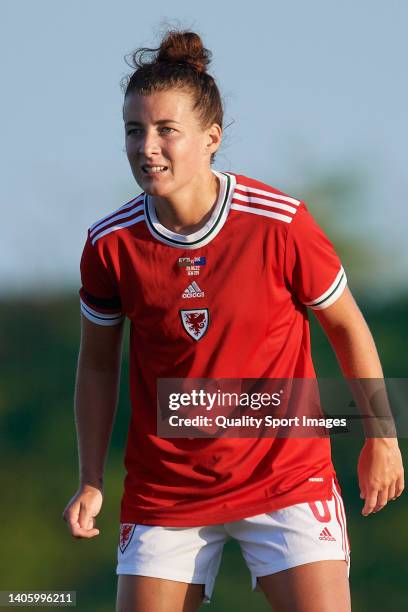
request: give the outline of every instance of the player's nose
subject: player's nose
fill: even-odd
[[[150,158],[154,154],[160,153],[160,148],[157,136],[152,132],[146,131],[141,137],[139,143],[138,151],[140,155],[144,156],[146,158]]]

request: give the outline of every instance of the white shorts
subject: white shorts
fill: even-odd
[[[233,538],[239,542],[243,556],[251,573],[252,589],[257,589],[257,578],[311,562],[325,560],[345,560],[350,571],[350,552],[343,501],[334,481],[332,500],[297,504],[278,510],[223,524],[192,527],[167,527],[122,523],[121,527],[116,574],[140,575],[205,585],[205,602],[209,603],[221,561],[223,546],[228,539]]]

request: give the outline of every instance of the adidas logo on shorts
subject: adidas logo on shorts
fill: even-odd
[[[336,539],[335,539],[327,528],[324,528],[321,532],[319,538],[319,540],[332,541],[336,541]]]

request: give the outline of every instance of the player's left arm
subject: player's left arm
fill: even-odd
[[[383,378],[382,368],[373,338],[366,322],[349,289],[346,287],[339,298],[332,305],[320,310],[313,310],[327,336],[335,352],[344,376],[349,379],[379,379]],[[364,516],[382,509],[389,501],[397,498],[402,492],[404,488],[404,471],[397,437],[371,437],[366,439],[358,460],[358,474],[361,498],[366,501],[362,512]]]

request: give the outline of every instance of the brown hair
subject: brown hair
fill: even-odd
[[[134,92],[144,95],[148,95],[154,92],[170,89],[185,89],[192,95],[193,103],[193,110],[197,111],[203,130],[214,123],[223,128],[223,107],[219,90],[214,78],[206,72],[212,56],[210,51],[204,47],[200,36],[194,32],[182,30],[170,30],[165,35],[159,48],[140,48],[132,53],[130,66],[136,70],[131,75],[122,80],[122,87],[124,91],[125,97]]]

